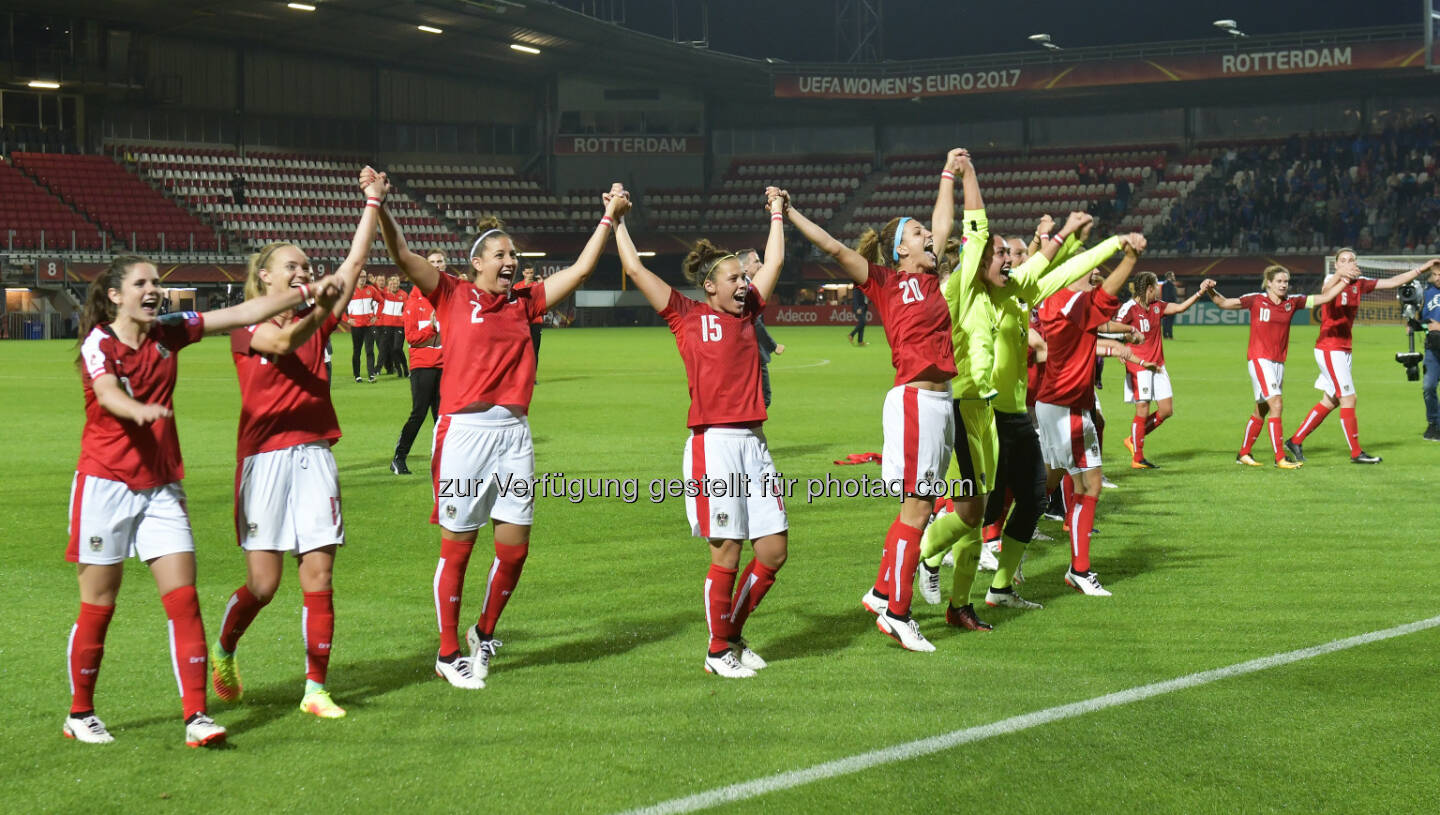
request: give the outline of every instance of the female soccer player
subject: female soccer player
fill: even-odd
[[[401,432],[390,466],[391,471],[397,475],[410,475],[406,460],[427,412],[431,415],[432,421],[438,421],[439,385],[443,361],[443,353],[438,324],[433,306],[417,287],[412,287],[403,311],[405,340],[410,346],[410,380],[412,399],[412,410]],[[426,256],[426,261],[439,272],[449,274],[445,251],[433,248]]]
[[[748,678],[767,665],[743,639],[744,624],[772,586],[787,557],[788,521],[776,471],[762,427],[767,415],[761,396],[759,354],[753,323],[778,280],[784,254],[784,196],[773,187],[766,190],[771,222],[763,266],[749,282],[737,257],[701,239],[682,263],[686,278],[703,292],[703,302],[686,297],[645,268],[622,220],[615,237],[625,272],[670,327],[685,366],[691,400],[687,423],[691,431],[682,459],[686,482],[749,480],[747,495],[711,494],[706,488],[685,500],[693,536],[708,539],[712,561],[703,586],[710,641],[703,664],[705,671],[726,678]],[[755,554],[735,583],[743,543],[749,539]],[[613,189],[612,202],[626,193]]]
[[[352,372],[357,383],[363,382],[360,365],[362,345],[365,353],[366,373],[370,382],[376,381],[375,334],[377,330],[374,326],[377,317],[378,303],[376,287],[371,282],[375,277],[366,275],[362,270],[355,290],[347,308],[346,321],[351,325],[352,353]]]
[[[1297,311],[1330,302],[1353,280],[1348,272],[1340,272],[1333,276],[1319,295],[1289,295],[1290,272],[1280,265],[1266,266],[1263,274],[1264,292],[1250,293],[1237,298],[1226,298],[1217,291],[1213,280],[1207,280],[1202,284],[1217,307],[1229,310],[1249,309],[1250,329],[1248,348],[1248,367],[1255,403],[1236,462],[1250,466],[1263,466],[1250,455],[1262,427],[1268,427],[1276,468],[1297,469],[1302,462],[1287,460],[1281,423],[1283,378],[1291,323]]]
[[[441,527],[441,552],[433,583],[440,639],[435,671],[460,689],[483,689],[491,660],[501,641],[493,637],[499,617],[515,589],[528,553],[534,505],[532,491],[509,488],[516,483],[531,484],[534,476],[533,442],[526,416],[536,380],[534,350],[528,329],[530,319],[569,295],[590,275],[605,245],[608,229],[630,206],[625,196],[611,196],[605,213],[574,265],[547,277],[542,284],[526,289],[513,288],[519,263],[513,240],[497,227],[482,231],[469,250],[473,281],[463,281],[443,273],[407,247],[397,222],[381,207],[381,228],[389,256],[434,306],[448,352],[440,383],[440,411],[431,466],[437,500],[430,520]],[[471,657],[460,657],[458,624],[464,578],[478,530],[487,523],[493,523],[495,556],[489,572],[479,621],[465,632]]]
[[[93,694],[126,558],[135,554],[151,569],[168,618],[173,668],[183,702],[187,746],[198,747],[223,740],[226,732],[206,714],[206,643],[195,586],[194,546],[181,482],[184,473],[172,403],[180,350],[205,336],[260,322],[311,299],[333,304],[341,289],[335,277],[206,313],[178,312],[158,317],[163,292],[155,265],[140,256],[119,256],[90,284],[80,322],[81,347],[77,362],[84,390],[86,419],[71,494],[67,560],[76,563],[81,607],[66,650],[72,699],[63,735],[93,744],[114,740],[94,711]]]
[[[913,217],[892,218],[878,233],[872,229],[863,234],[853,251],[790,205],[788,219],[805,237],[833,259],[875,307],[890,344],[895,377],[882,409],[882,476],[887,484],[899,485],[903,496],[900,511],[888,529],[875,584],[861,599],[865,608],[875,614],[877,628],[909,651],[934,652],[911,615],[914,576],[920,556],[920,539],[937,497],[941,498],[955,440],[955,423],[950,382],[957,372],[949,317],[938,276],[933,233]],[[965,151],[957,149],[947,155],[939,198],[953,201],[953,176]],[[931,218],[938,226],[941,216],[939,203]],[[772,192],[788,204],[788,194],[772,188]],[[937,235],[948,236],[949,222]]]
[[[1336,274],[1346,274],[1352,281],[1343,288],[1338,297],[1320,308],[1321,326],[1314,353],[1320,373],[1314,387],[1322,391],[1322,398],[1312,409],[1285,447],[1298,462],[1304,463],[1303,442],[1336,407],[1340,408],[1342,426],[1352,462],[1358,464],[1380,463],[1382,458],[1365,453],[1358,440],[1357,398],[1352,377],[1352,330],[1361,298],[1369,292],[1391,290],[1410,282],[1440,264],[1440,260],[1433,260],[1401,274],[1378,280],[1361,276],[1355,251],[1347,247],[1338,251],[1335,257]]]
[[[238,329],[231,333],[231,350],[240,384],[242,408],[238,431],[235,509],[236,540],[245,552],[247,579],[229,598],[211,656],[212,685],[218,697],[229,702],[239,701],[244,691],[234,657],[240,638],[279,588],[286,553],[294,556],[303,597],[302,631],[306,657],[306,683],[299,709],[322,718],[342,718],[346,711],[335,704],[325,686],[334,632],[332,577],[335,556],[345,537],[337,466],[330,448],[341,436],[323,363],[324,343],[337,326],[374,240],[379,211],[389,187],[379,178],[366,188],[367,199],[348,256],[337,271],[345,287],[338,300]],[[250,258],[245,291],[248,300],[307,284],[311,276],[309,258],[293,243],[270,243]]]
[[[1142,342],[1132,351],[1142,360],[1153,362],[1157,368],[1152,371],[1139,362],[1125,361],[1124,402],[1136,404],[1130,435],[1124,444],[1132,454],[1131,467],[1135,469],[1157,469],[1144,455],[1144,439],[1173,415],[1173,390],[1164,361],[1162,332],[1164,319],[1188,311],[1206,290],[1203,286],[1179,304],[1160,300],[1162,286],[1153,272],[1141,272],[1133,283],[1134,298],[1122,306],[1115,320],[1133,328],[1143,336]],[[1157,402],[1157,411],[1151,415],[1149,408],[1152,401]]]

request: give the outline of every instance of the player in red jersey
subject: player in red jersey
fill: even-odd
[[[81,346],[77,362],[84,390],[85,422],[71,495],[67,560],[76,563],[81,607],[68,641],[67,658],[72,699],[63,734],[91,744],[113,740],[94,710],[93,698],[105,641],[128,556],[137,556],[151,569],[168,619],[172,661],[183,704],[187,745],[196,747],[224,740],[225,731],[206,714],[206,643],[195,586],[194,547],[182,483],[184,472],[172,402],[180,350],[209,333],[219,333],[266,319],[313,297],[332,303],[339,292],[337,277],[207,313],[181,312],[158,315],[163,292],[155,265],[140,256],[117,256],[90,285],[80,319]]]
[[[1138,331],[1142,337],[1141,343],[1132,350],[1138,359],[1153,362],[1156,368],[1152,371],[1139,362],[1125,361],[1126,375],[1124,386],[1124,401],[1136,405],[1130,436],[1124,442],[1132,454],[1131,467],[1135,469],[1157,469],[1144,456],[1145,437],[1173,415],[1173,388],[1165,366],[1162,334],[1163,318],[1188,311],[1206,289],[1202,288],[1180,303],[1172,303],[1161,300],[1161,285],[1153,272],[1141,272],[1133,283],[1134,298],[1122,305],[1116,319]],[[1156,411],[1150,414],[1151,401],[1158,403]]]
[[[534,505],[534,451],[527,415],[535,380],[535,357],[528,329],[531,318],[545,311],[547,303],[561,301],[581,285],[595,267],[615,219],[629,209],[629,199],[615,195],[574,265],[553,274],[539,285],[524,290],[513,287],[519,264],[513,239],[498,228],[482,231],[469,250],[473,282],[447,276],[407,247],[397,222],[382,208],[381,228],[389,256],[435,307],[437,320],[444,330],[447,352],[440,383],[440,419],[437,424],[431,465],[436,501],[431,520],[441,527],[441,553],[433,582],[440,642],[435,668],[438,675],[463,690],[483,688],[492,657],[502,641],[493,638],[497,621],[515,589],[528,553]],[[460,657],[458,625],[464,576],[480,527],[493,523],[495,556],[489,571],[479,620],[465,634],[471,657]]]
[[[407,295],[401,288],[401,278],[397,273],[384,278],[384,286],[378,291],[380,310],[376,323],[376,343],[379,350],[378,368],[402,378],[407,377],[409,372],[404,353],[403,316]]]
[[[404,307],[404,339],[410,345],[409,374],[412,399],[412,410],[403,427],[389,468],[396,475],[411,475],[406,460],[427,412],[431,415],[432,421],[438,421],[439,387],[443,361],[443,351],[438,323],[433,306],[417,287],[412,287]],[[433,248],[425,257],[426,261],[439,272],[449,275],[446,252]]]
[[[877,628],[910,651],[934,652],[910,612],[925,525],[934,511],[935,500],[946,492],[945,479],[955,447],[956,423],[951,383],[957,372],[949,311],[941,290],[934,236],[922,222],[909,216],[893,218],[880,231],[867,230],[853,251],[792,207],[788,207],[788,219],[814,245],[834,260],[874,307],[883,324],[896,374],[882,411],[882,478],[903,496],[900,511],[888,528],[875,584],[862,596],[862,605],[876,615]],[[957,148],[948,153],[931,222],[942,224],[946,239],[953,219],[953,180],[968,152]]]
[[[1289,295],[1290,272],[1282,266],[1271,265],[1263,272],[1264,292],[1250,293],[1237,298],[1226,298],[1216,290],[1214,281],[1208,279],[1202,284],[1217,307],[1229,310],[1248,309],[1250,319],[1250,330],[1247,355],[1255,407],[1247,423],[1245,435],[1235,462],[1251,466],[1263,466],[1250,454],[1262,428],[1268,428],[1277,469],[1297,469],[1302,463],[1286,458],[1281,417],[1283,405],[1282,392],[1291,322],[1298,311],[1326,303],[1338,296],[1350,279],[1346,273],[1336,274],[1319,295]]]
[[[777,282],[784,255],[783,219],[784,197],[774,188],[767,190],[770,229],[762,266],[750,281],[736,256],[701,239],[683,261],[685,277],[705,295],[702,302],[683,295],[644,267],[623,221],[617,227],[616,240],[625,272],[669,325],[685,367],[690,400],[687,424],[692,434],[686,441],[682,466],[687,485],[686,508],[693,535],[709,540],[711,563],[703,586],[709,642],[703,664],[705,671],[726,678],[750,678],[767,664],[743,639],[744,624],[769,591],[787,557],[788,521],[778,475],[762,427],[767,416],[760,383],[760,351],[753,324]],[[755,555],[736,579],[743,543],[750,539]],[[611,200],[627,195],[617,186]]]
[[[1053,491],[1067,471],[1074,481],[1075,500],[1066,506],[1070,528],[1072,560],[1063,580],[1074,589],[1088,596],[1109,596],[1090,567],[1089,548],[1095,510],[1102,483],[1100,448],[1092,414],[1095,404],[1094,374],[1097,349],[1096,331],[1108,328],[1120,305],[1115,296],[1128,279],[1146,243],[1144,237],[1135,232],[1119,238],[1125,256],[1102,281],[1099,271],[1044,300],[1039,310],[1047,352],[1045,374],[1036,397],[1035,411],[1043,453],[1048,469],[1047,490]]]
[[[1432,260],[1421,266],[1401,274],[1378,280],[1361,276],[1354,250],[1347,247],[1338,251],[1334,257],[1336,273],[1352,278],[1335,299],[1320,308],[1321,326],[1314,353],[1320,373],[1314,386],[1322,392],[1322,397],[1284,446],[1297,461],[1304,463],[1303,442],[1336,407],[1340,408],[1342,427],[1353,464],[1379,464],[1382,458],[1365,453],[1358,440],[1357,400],[1352,375],[1352,330],[1361,299],[1366,293],[1395,289],[1440,266],[1440,260]]]
[[[238,430],[235,505],[235,533],[246,558],[247,579],[229,598],[211,656],[212,685],[219,698],[236,703],[244,692],[234,657],[240,638],[279,588],[286,554],[294,555],[303,598],[302,629],[306,658],[306,681],[300,709],[324,719],[346,715],[325,689],[334,631],[332,574],[336,555],[345,537],[338,472],[331,448],[341,436],[323,360],[325,343],[338,325],[375,237],[379,209],[389,190],[379,179],[368,186],[366,203],[347,258],[336,271],[345,286],[337,299],[232,331],[231,348],[241,390],[242,408]],[[292,243],[270,243],[250,257],[245,291],[247,300],[310,283],[312,266],[305,253]]]
[[[368,276],[362,271],[353,295],[347,307],[346,321],[351,326],[352,352],[352,372],[357,383],[363,382],[360,365],[362,345],[364,349],[366,365],[365,370],[370,382],[376,381],[375,337],[377,313],[379,305],[375,287],[371,282],[376,276]]]

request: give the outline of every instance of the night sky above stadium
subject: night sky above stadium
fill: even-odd
[[[883,59],[902,60],[1034,50],[1039,50],[1024,39],[1032,33],[1048,32],[1061,47],[1113,46],[1164,40],[1225,39],[1211,24],[1216,19],[1235,19],[1251,37],[1309,31],[1419,23],[1421,7],[1415,0],[1351,0],[1180,2],[1172,0],[1144,3],[1098,0],[1086,3],[1033,0],[885,0]],[[794,62],[835,61],[835,0],[710,0],[710,48],[754,58],[774,57]],[[668,38],[672,36],[677,11],[680,40],[700,39],[700,3],[668,0],[625,0],[627,27]]]

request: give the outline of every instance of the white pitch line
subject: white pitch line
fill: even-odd
[[[795,365],[787,365],[771,366],[776,370],[792,370],[806,368],[819,367],[830,364],[831,360],[827,359],[822,359],[817,362]]]
[[[1042,725],[1144,700],[1152,697],[1264,670],[1440,626],[1440,615],[1431,618],[1306,648],[1260,658],[1017,716],[988,724],[959,730],[823,763],[803,769],[780,773],[626,811],[623,815],[667,815],[690,812],[748,799],[825,779],[856,773],[870,768],[929,755],[962,745],[1024,730]]]

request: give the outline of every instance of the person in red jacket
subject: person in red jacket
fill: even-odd
[[[350,324],[353,349],[352,358],[352,370],[356,383],[362,382],[360,363],[362,345],[365,351],[366,371],[370,382],[376,381],[375,342],[372,330],[377,309],[377,300],[374,287],[369,284],[369,277],[362,271],[352,298],[347,306],[346,321]]]
[[[401,431],[390,466],[391,471],[397,475],[410,475],[406,460],[427,412],[433,421],[438,421],[439,387],[443,361],[443,353],[438,322],[433,305],[418,287],[413,287],[403,309],[404,339],[410,346],[410,380],[412,400],[412,410]],[[426,261],[439,272],[455,276],[449,271],[445,251],[433,248],[426,256]]]
[[[536,363],[538,369],[538,357],[542,336],[542,331],[545,315],[541,314],[532,318],[529,330],[536,357]],[[543,281],[534,267],[528,267],[522,270],[522,282],[517,284],[516,288],[523,288],[535,285]]]
[[[409,370],[404,354],[403,313],[407,295],[400,289],[400,275],[392,274],[384,282],[384,286],[378,292],[380,311],[377,318],[377,333],[376,342],[379,352],[377,367],[403,378],[408,376]]]

